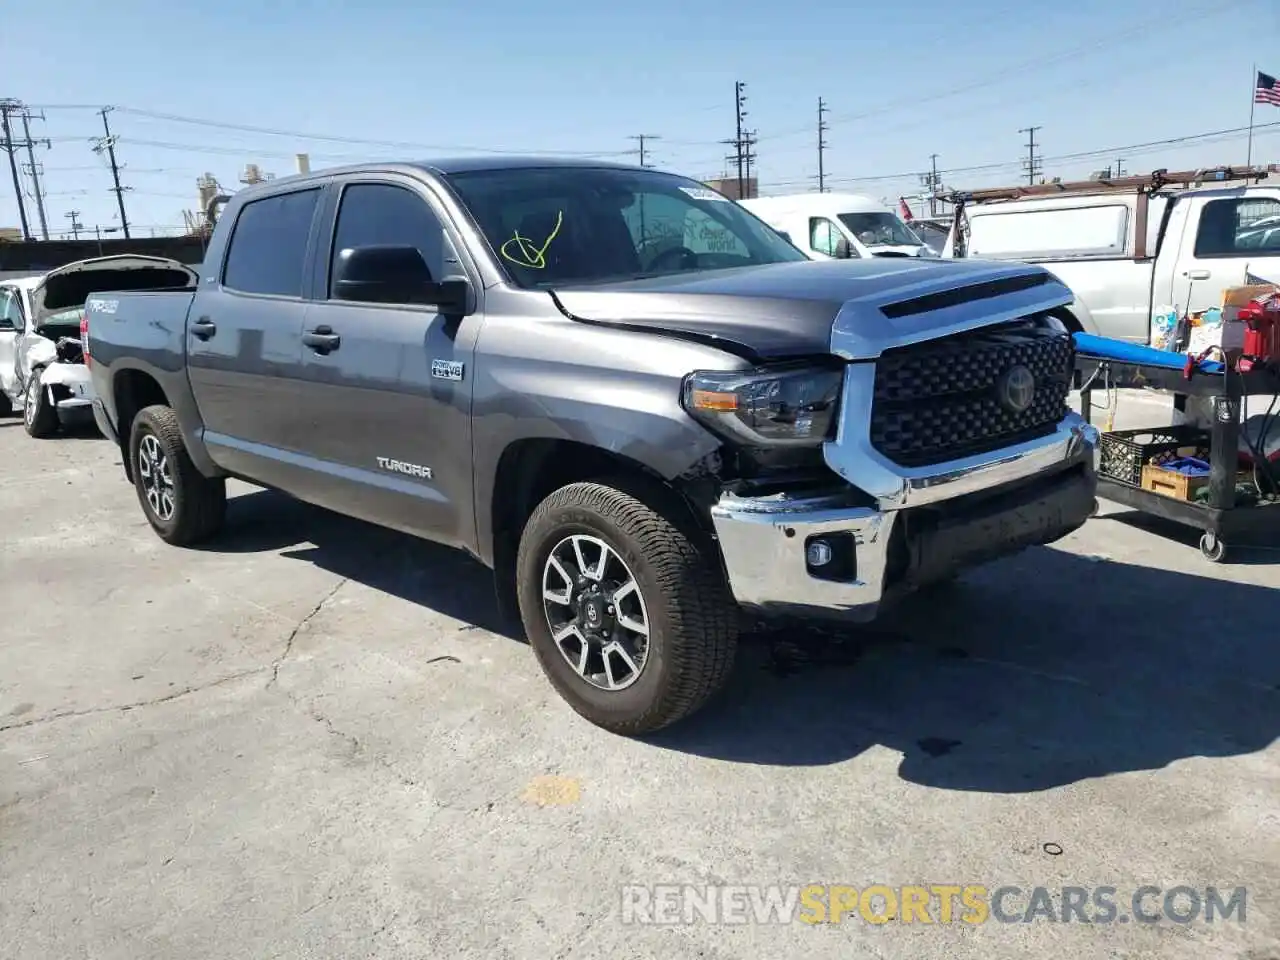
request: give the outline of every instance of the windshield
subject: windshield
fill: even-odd
[[[655,171],[605,168],[552,167],[467,171],[445,177],[475,219],[493,251],[516,284],[527,289],[636,279],[653,276],[807,260],[807,256],[739,205],[695,181]]]
[[[840,214],[839,218],[850,231],[867,247],[900,246],[922,246],[922,241],[895,215],[888,212],[870,212]]]

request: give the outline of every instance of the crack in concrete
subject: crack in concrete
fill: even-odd
[[[63,719],[115,712],[124,712],[166,703],[197,693],[265,672],[268,667],[255,667],[233,673],[202,684],[189,686],[162,696],[129,703],[73,710],[61,711],[15,723],[0,725],[0,733],[44,724]]]
[[[313,706],[308,706],[291,694],[287,694],[289,701],[302,713],[323,726],[330,735],[347,742],[350,747],[352,758],[363,756],[374,766],[391,775],[403,786],[415,788],[421,786],[417,781],[400,772],[392,763],[380,754],[369,751],[359,738],[338,728],[332,720],[321,713]]]
[[[298,635],[321,610],[325,605],[350,579],[343,577],[328,591],[320,599],[309,612],[298,621],[286,637],[283,651],[270,665],[271,675],[265,687],[270,688],[278,682],[279,670],[292,651],[294,643]]]
[[[45,724],[64,719],[116,712],[125,712],[166,703],[239,680],[269,672],[268,688],[276,683],[281,665],[291,652],[297,635],[320,611],[342,586],[348,582],[348,578],[341,578],[293,628],[286,638],[283,652],[268,665],[244,669],[202,684],[190,685],[162,696],[127,703],[73,710],[65,710],[12,723],[0,724],[0,733]]]

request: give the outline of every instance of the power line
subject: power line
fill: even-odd
[[[122,115],[224,130],[310,141],[338,143],[359,146],[376,146],[394,150],[417,150],[519,156],[547,155],[551,156],[616,157],[630,155],[631,150],[592,151],[538,151],[492,148],[463,145],[430,144],[417,142],[379,140],[332,134],[318,133],[226,122],[222,121],[153,111],[125,106],[108,107]],[[104,108],[77,104],[45,104],[42,109],[92,109],[99,112]]]
[[[116,195],[122,229],[126,239],[131,239],[123,196],[124,192],[130,188],[121,186],[119,174],[119,168],[114,150],[116,139],[111,132],[107,115],[111,112],[112,107],[103,107],[100,112],[102,118],[105,136],[99,140],[94,149],[100,153],[105,150],[108,157],[114,186],[112,190]]]
[[[31,138],[29,122],[37,117],[26,108],[21,115],[24,137],[28,158],[27,172],[31,180],[43,240],[49,240],[49,234],[47,218],[42,193],[42,185],[40,179],[42,168],[35,160],[34,148],[37,143],[43,143],[46,149],[51,149],[51,143],[47,138],[40,141],[35,141]],[[43,121],[43,113],[37,118]]]
[[[8,156],[16,202],[19,214],[23,239],[28,240],[32,239],[26,212],[23,192],[15,153],[18,146],[13,139],[11,120],[11,115],[25,108],[19,101],[12,99],[2,99],[0,103],[0,129],[3,133],[3,146]]]
[[[1127,41],[1136,36],[1147,37],[1160,30],[1169,29],[1212,16],[1251,0],[1224,0],[1218,4],[1201,8],[1186,16],[1156,20],[1149,18],[1118,31],[1109,29],[1104,36],[1048,57],[1039,57],[1013,64],[968,83],[954,86],[944,85],[935,92],[886,102],[880,106],[860,113],[834,117],[832,125],[849,123],[885,114],[903,107],[940,101],[997,84],[1013,76],[1028,72],[1043,73],[1046,67],[1060,63],[1077,61],[1084,55]],[[811,132],[808,128],[799,127],[788,130],[776,131],[762,138],[770,141]]]
[[[1248,127],[1242,126],[1152,141],[1051,156],[1037,156],[1037,163],[1073,163],[1125,154],[1130,156],[1156,152],[1166,149],[1237,140],[1247,135]],[[1022,168],[1026,159],[998,161],[937,170],[939,175],[952,175],[990,173]],[[912,170],[895,173],[868,176],[836,178],[831,182],[848,183],[870,183],[917,178],[919,174]],[[1259,133],[1280,133],[1280,121],[1254,126],[1255,139]],[[804,182],[799,180],[773,181],[774,186],[795,185]]]
[[[1021,128],[1019,132],[1028,134],[1027,150],[1029,155],[1023,165],[1027,173],[1028,183],[1034,185],[1042,169],[1042,158],[1038,158],[1036,154],[1037,145],[1035,141],[1035,133],[1043,127],[1040,126],[1033,126],[1026,128]]]
[[[70,228],[74,239],[79,239],[79,234],[84,228],[83,224],[77,219],[81,211],[72,209],[63,216],[70,221]]]
[[[818,157],[818,189],[820,193],[825,192],[825,174],[824,157],[827,146],[824,135],[829,128],[824,119],[827,109],[823,97],[818,97],[818,123],[817,127],[818,137],[817,145]]]

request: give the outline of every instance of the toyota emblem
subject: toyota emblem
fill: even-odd
[[[1016,365],[1007,370],[998,381],[999,402],[1010,412],[1017,414],[1027,411],[1032,405],[1035,394],[1035,377],[1026,366]]]

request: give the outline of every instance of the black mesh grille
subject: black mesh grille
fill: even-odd
[[[887,351],[878,361],[871,421],[871,441],[877,450],[903,466],[929,465],[985,452],[1048,434],[1066,414],[1074,360],[1074,344],[1070,334],[1052,328],[1037,320],[1026,320]],[[1002,375],[1019,364],[1030,370],[1035,381],[1035,396],[1029,408],[1016,413],[1005,406],[999,394]]]

